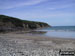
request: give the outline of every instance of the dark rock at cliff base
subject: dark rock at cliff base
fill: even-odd
[[[0,15],[0,32],[11,31],[23,30],[34,29],[42,28],[46,27],[50,27],[47,23],[41,22],[37,22],[33,21],[23,20],[16,18],[4,15]]]

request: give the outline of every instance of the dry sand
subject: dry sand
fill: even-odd
[[[51,55],[55,56],[59,56],[59,50],[62,49],[66,50],[69,49],[75,50],[75,39],[63,38],[56,38],[52,37],[54,38],[50,37],[36,36],[31,35],[19,34],[12,33],[9,33],[5,34],[0,34],[0,56],[53,56]]]

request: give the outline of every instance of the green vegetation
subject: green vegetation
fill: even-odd
[[[27,29],[35,29],[43,27],[48,27],[50,26],[46,23],[42,22],[37,22],[33,21],[23,20],[16,18],[8,16],[2,15],[0,15],[0,31],[6,30],[10,30],[8,29],[13,30],[14,28],[14,30]]]
[[[5,23],[9,22],[13,23],[16,27],[18,26],[22,26],[23,23],[21,19],[20,21],[20,19],[7,16],[3,15],[0,15],[0,22],[4,22]]]

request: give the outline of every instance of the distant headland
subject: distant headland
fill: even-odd
[[[49,27],[51,26],[46,23],[42,22],[30,21],[26,20],[22,20],[18,18],[8,16],[4,15],[0,15],[0,32],[9,31],[15,31],[22,30],[26,30],[31,29],[29,30],[41,28]]]

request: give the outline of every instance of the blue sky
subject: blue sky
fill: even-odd
[[[75,26],[75,0],[0,0],[0,14],[11,16],[23,19],[24,20],[39,21],[46,22],[51,25],[54,26],[73,26],[71,25]]]

